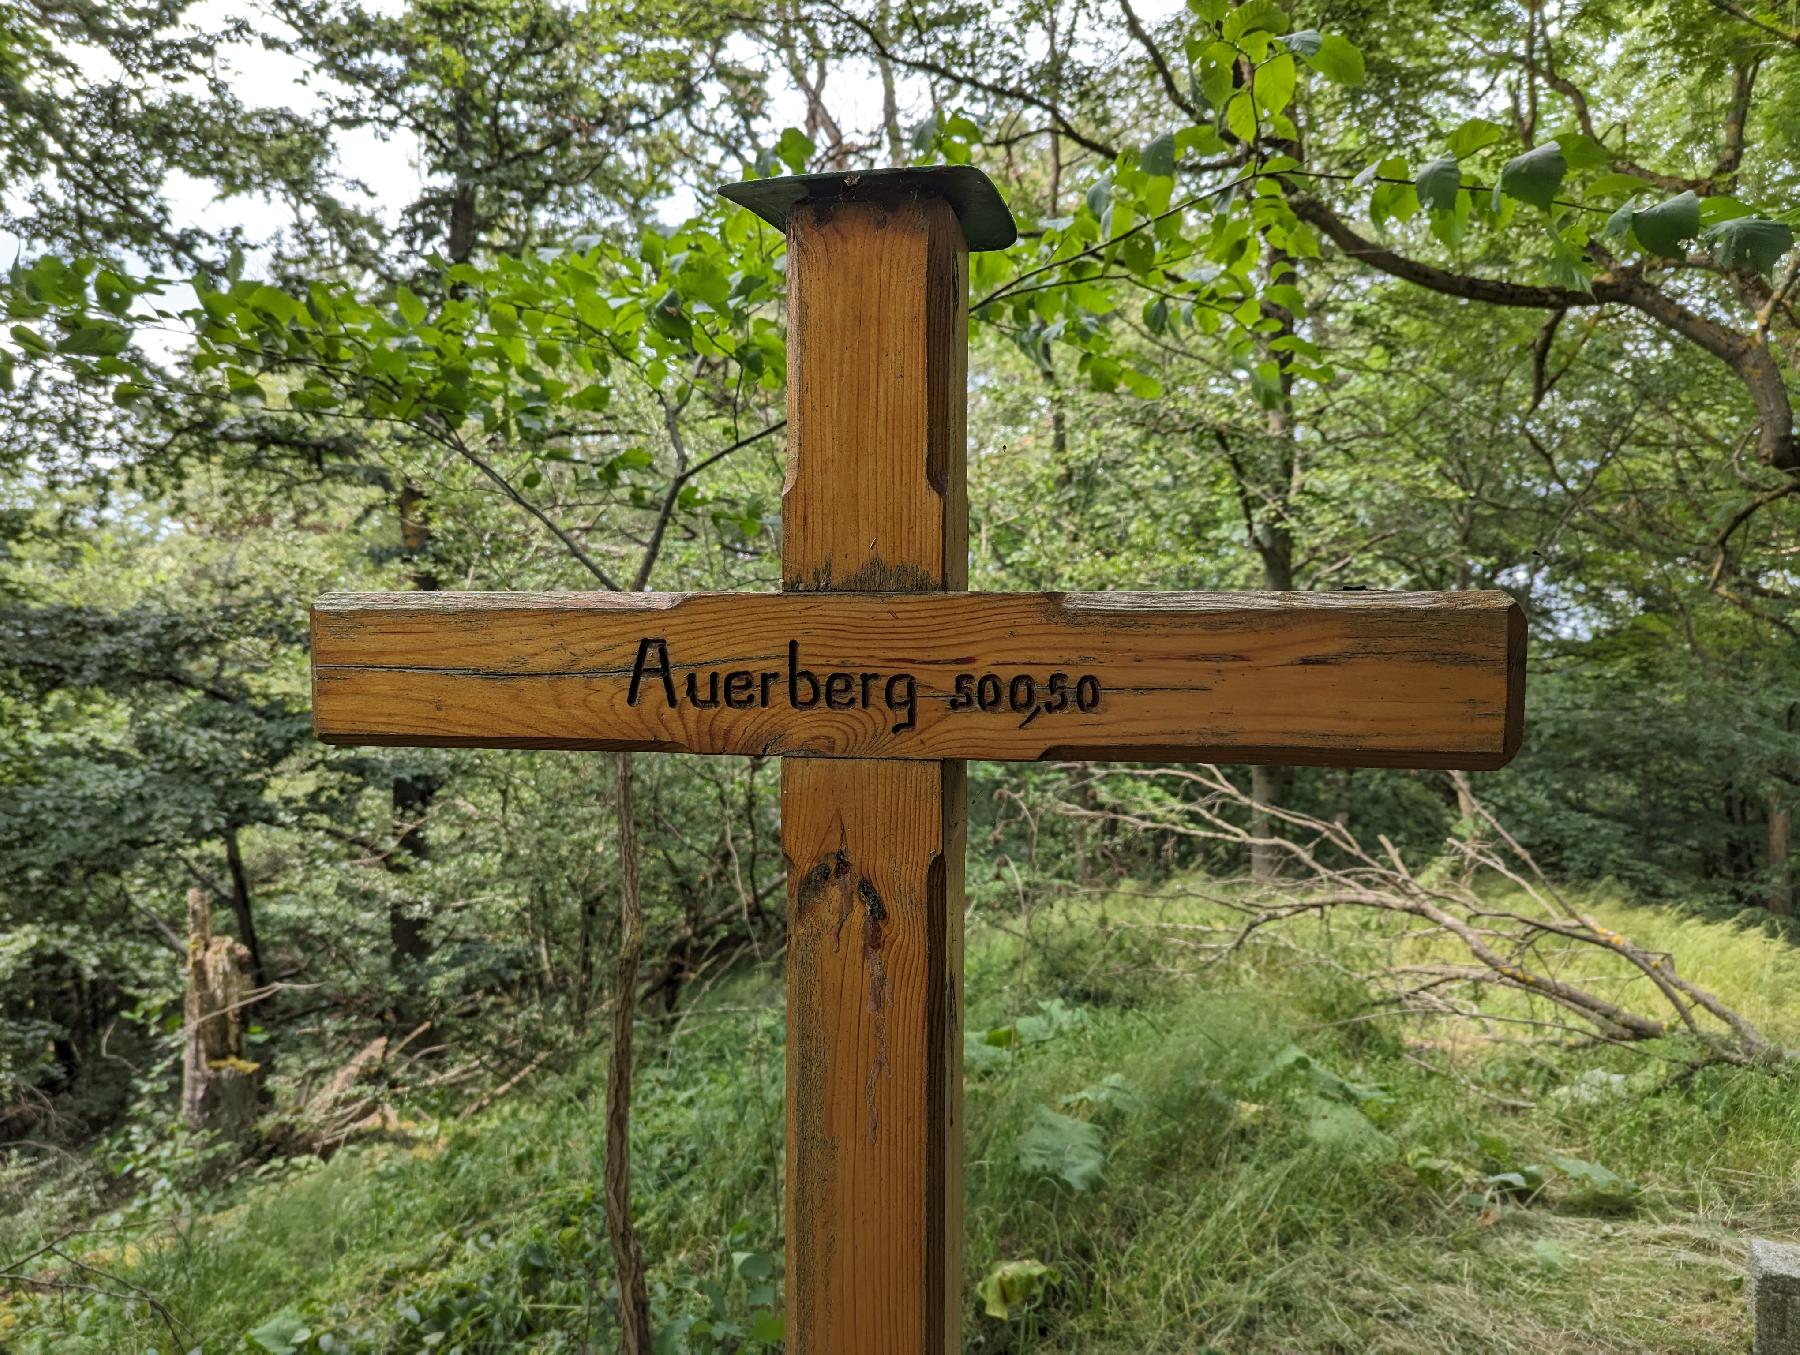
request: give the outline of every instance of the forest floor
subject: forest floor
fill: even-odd
[[[1368,929],[1308,923],[1212,969],[1184,962],[1183,928],[1212,918],[1178,886],[1045,906],[1028,919],[972,923],[968,961],[966,1350],[1054,1352],[1748,1351],[1742,1272],[1747,1236],[1800,1237],[1800,1076],[1724,1067],[1687,1071],[1681,1048],[1520,1043],[1506,1027],[1379,1018],[1349,971],[1386,940]],[[607,1256],[599,1193],[605,1050],[591,1047],[468,1119],[401,1104],[398,1130],[319,1160],[282,1159],[201,1194],[161,1182],[24,1267],[62,1290],[46,1297],[0,1279],[0,1351],[612,1350]],[[673,1020],[646,1020],[634,1136],[637,1206],[667,1352],[759,1350],[779,1343],[782,1014],[779,976],[752,968],[719,983]],[[1593,896],[1581,906],[1639,943],[1673,953],[1682,975],[1712,988],[1779,1040],[1800,1045],[1800,950],[1740,924]],[[0,1229],[0,1268],[69,1226],[67,1207],[48,1193]]]

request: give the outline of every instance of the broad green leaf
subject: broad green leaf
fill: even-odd
[[[1248,91],[1238,90],[1232,95],[1225,108],[1225,120],[1227,129],[1242,142],[1252,142],[1257,135],[1258,125],[1254,103]]]
[[[1196,66],[1197,78],[1207,103],[1213,108],[1223,108],[1234,92],[1234,73],[1239,54],[1232,45],[1216,40],[1204,49]]]
[[[1236,42],[1247,34],[1262,32],[1279,35],[1288,31],[1290,20],[1285,10],[1273,0],[1247,0],[1226,14],[1221,29],[1222,37],[1229,42]]]
[[[1640,1187],[1599,1164],[1584,1160],[1552,1155],[1549,1160],[1564,1175],[1599,1194],[1619,1198],[1628,1198],[1639,1193]]]
[[[785,1325],[783,1314],[765,1308],[756,1312],[751,1321],[749,1334],[751,1340],[766,1345],[777,1345],[784,1339]]]
[[[1128,366],[1121,373],[1122,384],[1136,397],[1146,400],[1159,399],[1163,392],[1162,382],[1152,376]]]
[[[1465,158],[1500,141],[1506,134],[1505,129],[1498,124],[1483,118],[1470,118],[1451,133],[1447,145],[1450,154],[1460,159]]]
[[[1021,1259],[998,1264],[978,1283],[977,1292],[984,1302],[984,1310],[988,1316],[1004,1321],[1008,1319],[1013,1309],[1031,1303],[1049,1286],[1060,1282],[1060,1274],[1056,1269],[1034,1259]]]
[[[1389,157],[1376,166],[1379,179],[1371,193],[1370,216],[1373,225],[1380,231],[1389,219],[1408,220],[1418,212],[1420,204],[1415,185],[1409,180],[1407,163],[1399,157]]]
[[[1100,1130],[1091,1123],[1061,1114],[1039,1105],[1034,1112],[1033,1123],[1020,1140],[1018,1150],[1020,1163],[1028,1169],[1060,1177],[1076,1191],[1086,1192],[1101,1183],[1105,1164],[1104,1142]]]
[[[1609,173],[1596,178],[1585,185],[1583,191],[1588,197],[1611,197],[1641,193],[1653,187],[1650,182],[1637,176],[1623,173]]]
[[[1309,55],[1302,53],[1309,65],[1321,75],[1337,84],[1353,87],[1362,85],[1365,78],[1365,65],[1361,50],[1337,34],[1326,34],[1321,37],[1319,50]]]
[[[789,127],[782,132],[775,148],[776,155],[794,174],[803,173],[816,148],[812,140],[798,128]]]
[[[1629,199],[1609,216],[1603,228],[1603,236],[1608,239],[1615,240],[1623,239],[1631,229],[1633,215],[1636,209],[1636,197]]]
[[[1061,1098],[1061,1105],[1079,1108],[1108,1106],[1128,1114],[1142,1110],[1144,1103],[1142,1093],[1122,1074],[1112,1072],[1098,1082]]]
[[[1592,271],[1576,249],[1570,246],[1559,237],[1553,243],[1551,256],[1546,264],[1546,273],[1551,285],[1572,291],[1591,292]]]
[[[117,354],[125,348],[129,336],[123,328],[110,322],[85,320],[58,341],[56,351],[67,356],[92,357]]]
[[[1695,192],[1688,190],[1651,207],[1635,212],[1632,219],[1633,233],[1647,252],[1666,257],[1682,257],[1685,253],[1682,243],[1695,237],[1701,228],[1699,202]]]
[[[1503,193],[1518,200],[1545,210],[1549,209],[1566,174],[1566,163],[1561,149],[1555,142],[1547,142],[1506,162],[1495,190],[1496,195]]]
[[[1727,196],[1713,196],[1700,199],[1700,218],[1702,226],[1711,226],[1721,222],[1754,215],[1753,209],[1734,198]]]
[[[1253,80],[1253,91],[1260,107],[1271,115],[1281,113],[1291,101],[1296,81],[1296,70],[1293,55],[1284,52],[1272,58],[1256,69]]]
[[[1150,141],[1139,155],[1139,164],[1144,173],[1157,177],[1172,177],[1175,172],[1176,143],[1174,133],[1165,133]]]
[[[102,307],[115,315],[122,316],[129,310],[133,293],[132,289],[125,279],[108,269],[101,269],[95,278],[94,289],[96,298]]]
[[[1461,181],[1460,165],[1454,156],[1445,156],[1431,161],[1422,168],[1414,181],[1420,202],[1425,206],[1434,210],[1450,210],[1454,208]]]
[[[1432,210],[1430,218],[1430,228],[1434,237],[1448,249],[1454,252],[1460,250],[1472,211],[1472,193],[1451,192],[1448,209]]]
[[[425,303],[405,285],[401,285],[396,289],[395,298],[397,308],[408,325],[416,328],[422,324],[426,315]]]
[[[10,331],[11,337],[25,351],[28,356],[40,358],[49,356],[53,350],[34,330],[24,325],[13,325]]]
[[[1553,139],[1562,151],[1568,168],[1573,171],[1579,172],[1584,170],[1611,166],[1615,158],[1605,146],[1587,135],[1577,132],[1567,132],[1558,135]]]
[[[1764,219],[1745,217],[1722,222],[1705,231],[1704,240],[1714,257],[1722,266],[1738,268],[1746,267],[1766,275],[1771,273],[1777,263],[1795,244],[1794,231],[1784,223]]]

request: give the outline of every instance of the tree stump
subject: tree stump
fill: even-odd
[[[188,947],[182,1116],[188,1128],[240,1141],[253,1135],[257,1117],[259,1064],[244,1058],[243,1007],[251,992],[249,950],[235,939],[211,934],[211,906],[205,891],[193,888],[188,894]]]

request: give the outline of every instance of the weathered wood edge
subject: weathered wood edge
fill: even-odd
[[[1523,648],[1524,619],[1511,595],[1498,589],[1454,592],[1358,590],[1331,592],[1214,591],[1210,590],[1077,592],[1042,590],[1013,593],[923,591],[838,593],[835,598],[868,598],[903,607],[913,597],[941,603],[948,598],[965,597],[972,600],[1036,598],[1075,616],[1090,612],[1113,624],[1122,624],[1135,614],[1169,612],[1202,613],[1359,610],[1389,608],[1426,611],[1460,608],[1477,611],[1514,609],[1518,644]],[[795,592],[503,592],[335,591],[320,595],[311,607],[314,618],[375,612],[402,614],[484,611],[656,612],[670,610],[690,600],[795,597]],[[816,605],[820,596],[802,592],[797,596]]]

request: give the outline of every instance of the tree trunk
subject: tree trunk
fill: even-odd
[[[206,891],[196,888],[188,892],[188,945],[182,1109],[183,1119],[188,1128],[242,1141],[255,1132],[259,1065],[244,1058],[242,1004],[250,988],[246,972],[250,957],[247,947],[232,938],[212,936],[210,905]]]
[[[395,780],[392,790],[392,811],[400,832],[394,859],[396,864],[417,865],[426,861],[430,854],[423,825],[441,783],[438,778],[427,773]],[[431,539],[426,517],[424,491],[409,481],[402,486],[398,502],[402,548],[414,566],[410,575],[414,587],[421,591],[436,591],[440,583],[424,556]],[[390,954],[392,970],[398,975],[430,952],[423,919],[416,913],[414,900],[406,900],[389,905]]]
[[[1269,880],[1278,875],[1286,855],[1279,845],[1270,840],[1281,836],[1280,819],[1269,811],[1284,804],[1291,789],[1293,769],[1289,767],[1259,764],[1252,768],[1251,793],[1255,806],[1252,812],[1251,833],[1256,840],[1251,847],[1251,873],[1254,880]]]
[[[621,1338],[619,1348],[623,1355],[649,1355],[653,1342],[641,1247],[632,1221],[629,1136],[632,1092],[633,1028],[643,932],[634,813],[631,754],[617,754],[617,802],[621,907],[621,937],[616,973],[607,1097],[604,1184],[605,1213],[619,1292]]]
[[[268,977],[255,927],[247,875],[241,852],[237,829],[233,827],[226,830],[224,841],[232,893],[231,900],[239,939],[247,950],[249,958],[249,971],[254,987],[259,990],[267,986]]]
[[[1768,905],[1770,911],[1779,916],[1788,917],[1794,914],[1794,884],[1790,855],[1792,810],[1787,804],[1772,800],[1770,808],[1768,851],[1771,883]]]

